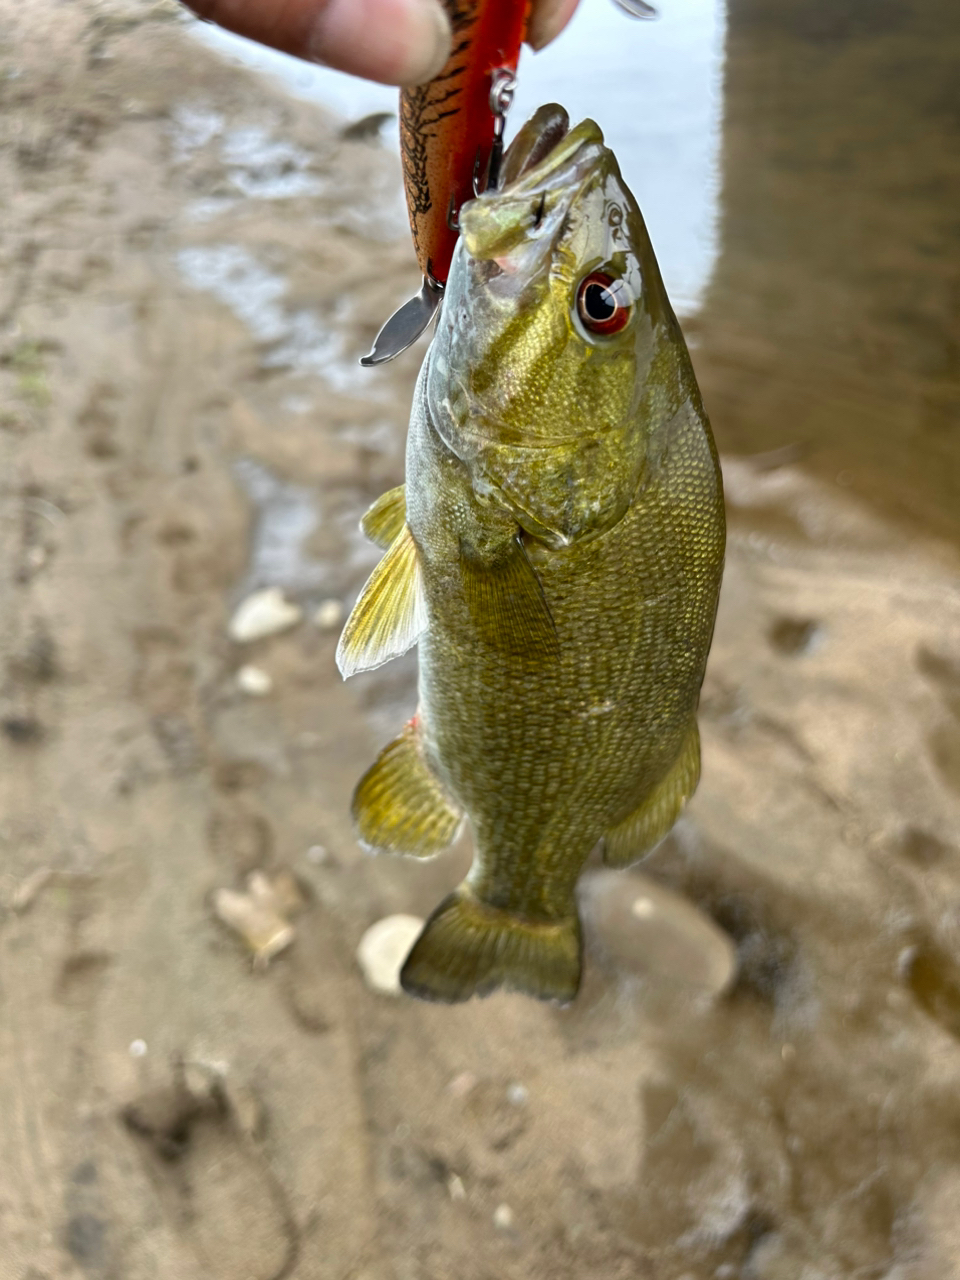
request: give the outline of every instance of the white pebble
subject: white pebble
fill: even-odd
[[[337,627],[342,622],[344,615],[344,607],[340,600],[333,598],[322,601],[318,606],[313,616],[314,623],[320,630],[331,630]]]
[[[589,873],[581,882],[585,913],[590,920],[593,935],[622,972],[685,987],[715,998],[730,989],[737,972],[737,949],[732,939],[705,913],[677,893],[637,872],[598,871]]]
[[[248,643],[286,630],[297,624],[303,617],[300,606],[287,600],[279,588],[270,587],[256,591],[241,602],[229,623],[228,630],[231,639],[238,643]]]
[[[464,1097],[473,1090],[477,1083],[477,1078],[471,1071],[463,1071],[450,1081],[447,1087],[447,1091],[455,1097],[460,1098]]]
[[[365,932],[357,948],[357,959],[368,986],[373,990],[383,994],[398,995],[402,993],[399,978],[401,967],[424,924],[422,919],[398,913],[378,921]]]
[[[493,1216],[493,1223],[496,1229],[502,1231],[509,1231],[512,1227],[514,1223],[514,1215],[513,1211],[507,1203],[501,1203],[495,1210]]]
[[[322,865],[329,861],[329,852],[322,844],[316,844],[309,847],[306,852],[306,857],[307,861],[314,865]]]
[[[213,895],[214,912],[220,920],[239,934],[253,953],[254,963],[259,967],[264,967],[294,941],[295,929],[279,910],[275,901],[261,887],[262,878],[254,872],[249,889],[244,893],[222,888]]]
[[[252,665],[245,665],[236,672],[236,682],[241,691],[252,696],[263,696],[269,693],[273,687],[273,681],[269,673],[262,669]]]
[[[459,1175],[455,1173],[451,1173],[447,1182],[447,1187],[451,1200],[458,1201],[463,1201],[466,1197],[466,1190],[463,1182]]]
[[[506,1095],[508,1102],[515,1107],[519,1107],[525,1105],[529,1096],[529,1092],[526,1086],[518,1082],[513,1082],[507,1087]]]
[[[131,1057],[138,1058],[142,1058],[147,1054],[148,1048],[146,1042],[142,1039],[134,1039],[129,1046],[129,1052]]]

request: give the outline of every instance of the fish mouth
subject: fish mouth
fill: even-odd
[[[498,185],[500,189],[512,185],[549,155],[569,131],[569,116],[565,109],[557,104],[544,104],[525,123],[505,151]]]
[[[542,241],[541,232],[548,232],[562,221],[562,214],[593,179],[609,154],[603,144],[603,134],[594,121],[587,119],[570,130],[566,110],[552,103],[540,108],[520,131],[505,153],[502,169],[502,185],[465,204],[460,211],[460,232],[468,255],[476,261],[501,260],[533,236]]]
[[[576,178],[596,158],[596,148],[603,146],[603,135],[598,125],[588,118],[571,130],[566,110],[557,104],[544,104],[523,126],[505,153],[497,195],[510,195],[515,188],[538,187],[557,178],[569,166],[578,172],[563,176]]]

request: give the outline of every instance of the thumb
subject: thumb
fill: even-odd
[[[196,15],[241,35],[293,55],[358,76],[388,84],[407,85],[422,83],[439,73],[451,50],[450,26],[439,0],[222,0],[187,0],[188,6]]]

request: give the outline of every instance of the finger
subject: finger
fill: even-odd
[[[184,0],[197,15],[248,38],[302,58],[383,83],[399,85],[421,84],[439,72],[451,51],[450,25],[438,0]]]
[[[527,41],[534,50],[538,51],[558,36],[571,19],[580,0],[535,0],[527,30]]]

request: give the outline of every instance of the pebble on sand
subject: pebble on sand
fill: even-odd
[[[357,960],[368,986],[373,990],[383,994],[400,995],[402,990],[400,985],[399,976],[404,961],[423,926],[423,920],[409,915],[397,914],[386,917],[375,923],[363,934],[357,949]]]
[[[245,665],[238,669],[236,676],[236,682],[241,691],[251,696],[264,696],[271,692],[273,685],[272,677],[264,669],[251,665]]]
[[[495,1210],[493,1216],[493,1222],[494,1226],[497,1230],[505,1232],[511,1230],[514,1224],[514,1213],[510,1206],[505,1203],[501,1203]]]
[[[287,600],[279,587],[268,587],[254,592],[241,602],[230,621],[228,631],[230,638],[238,643],[247,643],[288,630],[302,620],[303,612],[300,606]]]
[[[322,600],[313,614],[313,621],[316,627],[322,630],[331,630],[340,625],[344,617],[344,607],[341,601],[334,598]]]
[[[584,905],[592,918],[593,932],[622,971],[672,982],[688,988],[691,992],[717,997],[729,989],[737,972],[737,952],[732,939],[703,912],[682,896],[636,872],[599,871],[584,878]]]
[[[264,967],[294,941],[295,931],[290,919],[304,904],[295,880],[286,872],[280,872],[271,879],[259,871],[248,876],[245,891],[222,889],[214,894],[213,905],[216,916],[241,936],[253,954],[255,966]]]

